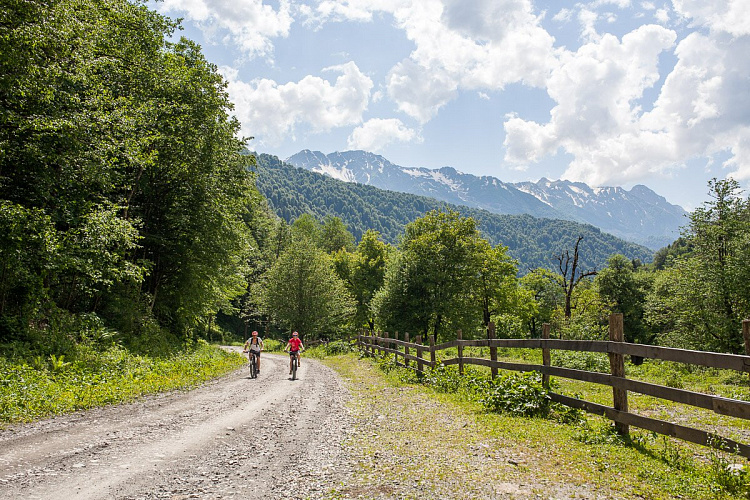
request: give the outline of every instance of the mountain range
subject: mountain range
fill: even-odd
[[[558,264],[556,257],[566,250],[571,250],[578,236],[583,236],[579,263],[582,269],[602,269],[611,255],[618,253],[645,263],[652,261],[653,253],[647,248],[603,232],[592,225],[565,220],[533,217],[527,214],[497,214],[481,209],[447,203],[434,198],[387,190],[352,182],[345,182],[285,163],[277,157],[265,154],[256,154],[255,178],[256,184],[272,211],[289,223],[304,214],[310,214],[320,221],[330,217],[339,217],[358,241],[369,228],[378,231],[385,242],[397,245],[407,224],[433,210],[456,211],[465,217],[473,217],[482,235],[493,245],[507,246],[509,255],[518,261],[520,274],[539,267],[555,270]]]
[[[343,181],[374,186],[383,189],[431,197],[448,203],[482,209],[499,214],[527,214],[541,218],[560,219],[589,224],[618,237],[638,243],[654,250],[671,244],[679,235],[679,228],[686,223],[685,210],[678,206],[668,203],[666,199],[645,186],[637,185],[629,190],[618,187],[591,187],[583,183],[560,180],[553,181],[543,178],[536,182],[506,183],[494,177],[466,174],[448,166],[437,169],[396,165],[380,155],[363,151],[349,151],[327,154],[317,151],[303,150],[284,161],[289,164]]]

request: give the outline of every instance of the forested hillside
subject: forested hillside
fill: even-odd
[[[44,352],[66,353],[71,344],[84,338],[106,336],[128,344],[145,344],[152,348],[173,335],[180,338],[193,336],[211,316],[245,290],[244,268],[254,237],[245,221],[254,219],[257,195],[247,168],[253,158],[241,155],[243,145],[222,77],[191,40],[170,41],[178,24],[139,4],[120,0],[103,1],[13,2],[4,4],[0,34],[0,253],[0,342],[19,340]]]
[[[653,253],[646,248],[617,238],[593,227],[568,221],[536,218],[528,215],[498,215],[487,211],[449,204],[430,198],[379,189],[371,186],[344,182],[286,164],[274,156],[259,154],[257,158],[257,186],[266,197],[272,209],[289,223],[307,212],[322,220],[327,216],[339,216],[357,239],[368,229],[377,230],[387,242],[396,243],[406,224],[435,209],[450,209],[477,220],[481,232],[492,245],[501,244],[508,247],[510,255],[519,261],[519,270],[523,273],[538,267],[556,269],[556,259],[564,250],[572,248],[578,236],[584,236],[581,246],[581,266],[588,268],[603,268],[611,254],[622,254],[630,258],[650,263]]]

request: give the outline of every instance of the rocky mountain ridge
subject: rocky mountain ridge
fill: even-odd
[[[679,228],[686,222],[684,209],[672,204],[646,186],[638,185],[629,190],[619,187],[591,187],[583,183],[560,180],[553,181],[543,178],[536,182],[507,183],[494,177],[465,174],[452,167],[433,169],[422,167],[406,167],[394,164],[382,156],[364,151],[349,151],[327,154],[317,151],[303,150],[284,161],[290,164],[344,181],[370,185],[384,189],[432,197],[450,203],[483,209],[500,214],[529,214],[536,217],[562,219],[591,224],[613,235],[656,249],[666,246],[679,237]]]

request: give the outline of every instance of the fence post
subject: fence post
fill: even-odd
[[[430,335],[429,337],[430,341],[429,340],[430,348],[429,346],[430,352],[430,356],[431,368],[435,369],[436,365],[435,340],[434,335]]]
[[[463,360],[463,347],[460,343],[457,348],[458,352],[459,368],[459,375],[463,375],[464,371]],[[462,331],[460,328],[457,332],[457,339],[458,341],[462,341]]]
[[[546,348],[542,348],[543,366],[551,366],[551,360],[550,349]],[[549,339],[551,326],[549,323],[543,323],[542,328],[542,339]],[[548,374],[543,374],[543,388],[549,389],[550,378]]]
[[[743,337],[745,345],[745,354],[750,356],[750,319],[745,319],[742,323],[742,329]]]
[[[400,353],[398,344],[394,343],[392,345],[395,352],[394,355],[394,364],[398,365],[398,356]],[[396,330],[394,333],[394,339],[398,341],[398,333]]]
[[[404,346],[404,364],[406,367],[410,367],[410,362],[408,358],[406,357],[410,354],[408,346]],[[404,332],[404,340],[407,344],[410,341],[408,332]]]
[[[387,358],[389,353],[385,350],[388,349],[390,345],[389,340],[389,333],[387,332],[383,332],[382,349],[381,353],[383,358]]]
[[[609,318],[609,336],[611,342],[624,342],[623,313],[612,313]],[[612,377],[625,377],[624,358],[623,354],[608,353],[610,361],[611,373]],[[628,413],[627,391],[613,387],[613,405],[615,410]],[[629,426],[615,421],[615,426],[618,432],[622,435],[628,435],[629,431]]]
[[[418,346],[416,349],[417,358],[418,358],[417,364],[418,372],[423,373],[422,353],[422,349],[421,347],[422,343],[422,339],[421,335],[417,335],[416,338],[416,343]]]
[[[494,322],[489,322],[488,327],[488,339],[490,342],[496,338],[495,326]],[[497,361],[497,347],[490,346],[490,358],[493,363]],[[497,377],[498,371],[497,366],[491,366],[491,376],[493,379]]]

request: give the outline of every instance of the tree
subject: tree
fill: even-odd
[[[355,325],[361,325],[366,324],[370,330],[374,330],[374,323],[375,319],[372,312],[371,305],[374,295],[384,284],[388,255],[388,247],[379,238],[379,232],[369,229],[363,236],[352,259],[350,279],[352,293],[357,303],[357,308],[355,318]]]
[[[595,281],[600,294],[605,300],[613,304],[612,310],[623,314],[625,340],[628,342],[649,343],[653,342],[653,336],[648,333],[644,320],[644,307],[647,290],[647,285],[643,274],[635,272],[632,262],[622,255],[618,254],[610,257],[607,267],[599,272]]]
[[[529,329],[532,337],[541,337],[541,324],[551,322],[554,311],[565,303],[565,295],[564,290],[559,282],[560,280],[559,276],[544,268],[538,268],[523,276],[520,280],[521,287],[529,291],[536,303],[536,312],[528,320]]]
[[[321,250],[303,240],[294,242],[279,258],[269,272],[264,297],[264,306],[273,319],[286,329],[298,331],[308,339],[340,335],[349,323],[355,311],[354,301],[341,280],[335,274],[330,257]]]
[[[372,313],[375,317],[377,326],[388,331],[413,332],[425,333],[429,331],[430,323],[430,313],[424,306],[424,299],[426,292],[423,282],[415,277],[416,267],[407,263],[402,252],[396,250],[389,258],[386,269],[383,286],[375,294],[371,302]]]
[[[466,315],[467,298],[471,296],[481,261],[480,245],[482,240],[473,219],[461,217],[457,212],[443,212],[433,211],[407,225],[401,245],[399,258],[391,262],[400,269],[389,269],[386,277],[383,294],[378,300],[378,309],[385,322],[401,331],[418,329],[425,336],[431,331],[436,341],[443,327],[450,322],[456,327]],[[398,311],[403,315],[394,317],[392,311]]]
[[[553,329],[558,332],[560,338],[585,340],[604,340],[608,338],[608,317],[613,305],[604,299],[600,294],[592,280],[583,280],[574,289],[572,299],[576,306],[572,310],[571,318],[564,317],[564,307],[558,307],[553,313],[552,321]]]
[[[573,292],[576,286],[586,277],[596,275],[596,270],[584,271],[578,269],[579,257],[579,243],[583,240],[584,236],[579,236],[574,245],[573,257],[567,249],[556,257],[560,274],[560,284],[565,294],[564,314],[566,319],[571,318],[571,312],[574,307],[572,303]]]
[[[322,248],[321,243],[321,238],[322,228],[320,223],[310,214],[307,213],[303,214],[294,221],[291,227],[292,239],[294,241],[300,241],[305,240],[309,243]]]
[[[244,271],[252,238],[247,223],[248,199],[255,191],[247,168],[252,159],[241,154],[243,143],[222,76],[202,55],[199,46],[187,40],[169,41],[178,24],[149,9],[142,2],[77,0],[33,0],[4,4],[0,32],[0,199],[28,214],[20,220],[29,226],[13,230],[33,246],[32,232],[42,220],[54,248],[43,267],[26,267],[43,291],[18,307],[37,316],[33,323],[47,324],[60,314],[99,314],[108,326],[138,337],[154,319],[178,334],[194,333],[200,321],[222,308],[231,309],[233,300],[245,290]]]
[[[486,329],[493,317],[502,314],[510,314],[521,317],[522,322],[534,307],[530,303],[531,296],[519,287],[517,276],[517,263],[507,255],[507,247],[497,246],[493,248],[486,240],[480,240],[477,247],[481,260],[476,277],[476,281],[472,298],[481,308],[482,323]]]
[[[331,216],[327,216],[323,223],[320,236],[322,248],[328,253],[332,253],[342,249],[351,252],[354,248],[354,237],[348,230],[346,226],[339,217]]]
[[[688,344],[695,348],[739,353],[744,351],[744,344],[741,333],[741,321],[750,315],[750,261],[747,257],[747,250],[750,246],[750,201],[742,199],[738,182],[731,180],[713,180],[709,184],[711,200],[690,214],[690,223],[683,235],[693,246],[693,252],[676,260],[674,273],[669,274],[678,277],[676,286],[667,302],[676,318],[673,332],[664,332],[669,338],[678,338],[684,344]],[[664,297],[665,286],[660,286],[659,293],[650,296],[650,318],[663,317],[665,313],[655,314],[664,308],[654,301]]]

